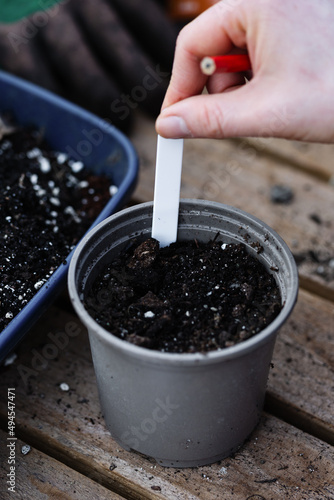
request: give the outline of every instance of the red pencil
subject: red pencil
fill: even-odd
[[[251,69],[251,65],[249,57],[247,54],[233,54],[231,55],[219,56],[207,57],[203,58],[200,64],[201,70],[205,75],[211,75],[217,72],[235,72],[246,71]]]

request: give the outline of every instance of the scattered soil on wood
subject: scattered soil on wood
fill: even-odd
[[[278,314],[282,308],[280,293],[275,279],[258,260],[249,254],[244,244],[225,244],[216,240],[205,244],[195,241],[177,242],[160,250],[157,240],[149,239],[139,245],[135,244],[101,271],[84,298],[85,306],[90,315],[104,328],[120,338],[143,347],[164,352],[182,353],[205,352],[229,347],[253,336],[265,328]]]
[[[63,263],[70,252],[92,223],[110,198],[110,180],[102,176],[91,175],[81,162],[70,160],[66,154],[52,151],[38,131],[28,128],[16,128],[12,133],[4,135],[0,142],[0,324],[0,332],[8,324],[29,301],[57,268]]]

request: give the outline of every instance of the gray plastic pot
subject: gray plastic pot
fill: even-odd
[[[244,242],[250,253],[254,255],[274,274],[280,289],[284,306],[274,321],[256,336],[229,348],[204,354],[179,354],[158,352],[139,347],[117,338],[102,328],[89,316],[82,303],[83,294],[101,268],[136,237],[139,242],[151,236],[153,203],[146,203],[123,210],[105,220],[92,230],[80,243],[71,261],[69,273],[69,292],[75,309],[88,331],[101,404],[106,424],[113,438],[125,449],[134,450],[153,458],[162,466],[191,467],[213,463],[229,455],[240,447],[256,426],[262,411],[268,374],[277,332],[290,314],[296,302],[298,290],[298,276],[294,259],[286,244],[272,229],[254,217],[233,207],[201,200],[182,200],[180,206],[178,240],[209,241],[219,232],[224,242]],[[256,243],[262,244],[263,251],[257,256]]]

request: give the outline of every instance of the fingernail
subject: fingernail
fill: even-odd
[[[172,138],[180,138],[191,137],[192,135],[185,122],[184,119],[178,116],[173,116],[163,117],[163,115],[157,119],[156,127],[159,134],[165,137]]]

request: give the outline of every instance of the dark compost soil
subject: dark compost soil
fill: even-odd
[[[8,324],[29,301],[57,268],[61,265],[80,238],[90,226],[110,197],[110,179],[90,174],[82,163],[68,159],[66,154],[53,151],[44,141],[41,132],[28,128],[16,128],[12,133],[4,135],[0,143],[0,332]]]
[[[195,241],[173,243],[168,247],[160,249],[157,240],[149,239],[138,246],[134,245],[103,270],[95,280],[84,298],[85,307],[93,318],[106,329],[118,337],[140,346],[165,352],[181,353],[204,352],[225,348],[249,338],[264,329],[278,314],[282,307],[280,293],[274,277],[268,273],[262,264],[248,253],[244,244],[223,244],[217,241],[212,241],[206,244]]]

